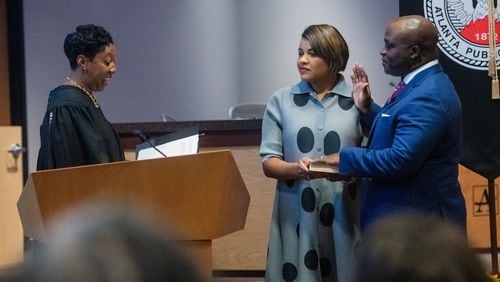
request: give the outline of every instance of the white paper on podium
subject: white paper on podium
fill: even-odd
[[[198,153],[198,149],[199,135],[197,127],[193,128],[184,129],[150,140],[150,141],[154,146],[168,157],[193,154]],[[136,146],[136,159],[140,160],[158,158],[164,158],[157,150],[146,143],[142,143]]]

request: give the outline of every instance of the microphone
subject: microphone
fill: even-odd
[[[144,142],[148,144],[152,148],[162,155],[163,157],[167,157],[163,152],[158,149],[155,145],[151,143],[149,139],[146,135],[146,134],[141,131],[136,129],[137,130],[133,130],[134,135],[141,139]]]

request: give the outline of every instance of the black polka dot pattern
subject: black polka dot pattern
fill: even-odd
[[[344,276],[343,269],[337,270],[336,254],[341,259],[351,258],[351,253],[341,248],[336,253],[337,245],[332,236],[333,228],[338,224],[334,222],[335,214],[335,208],[331,194],[341,192],[343,199],[352,204],[348,199],[356,199],[356,186],[346,185],[347,191],[339,191],[334,187],[330,190],[322,189],[325,184],[319,181],[304,181],[300,179],[281,181],[278,195],[285,195],[284,200],[280,199],[279,206],[282,210],[273,214],[273,220],[277,220],[280,226],[272,239],[278,244],[272,245],[271,254],[277,258],[270,257],[272,269],[269,273],[272,280],[281,281],[297,281],[303,277],[315,277],[323,281],[338,281],[337,272]],[[309,94],[295,94],[287,97],[287,105],[292,110],[285,113],[293,116],[294,123],[283,124],[283,139],[287,145],[297,146],[288,150],[285,158],[292,162],[296,162],[292,158],[304,156],[316,158],[320,155],[326,155],[338,153],[341,147],[359,140],[359,137],[347,135],[348,140],[341,139],[339,134],[351,127],[345,123],[338,127],[334,127],[340,121],[334,119],[357,114],[352,98],[335,95],[320,103]],[[301,112],[305,112],[307,107],[307,114],[302,117],[298,116]],[[334,107],[334,115],[330,115],[330,107]],[[289,250],[293,246],[297,246],[297,250]],[[289,197],[291,192],[296,193],[294,197]],[[355,118],[344,120],[355,122]],[[343,213],[343,209],[338,209],[337,213]],[[287,258],[284,251],[286,246]],[[341,241],[348,238],[341,237]],[[313,115],[315,109],[318,113]],[[295,235],[293,228],[295,224]],[[286,245],[290,241],[290,246]]]
[[[288,282],[289,281],[294,281],[297,277],[298,274],[297,269],[292,263],[285,263],[283,266],[282,271],[282,275],[284,280]]]
[[[334,213],[333,205],[331,203],[327,203],[323,205],[320,211],[320,221],[323,226],[328,227],[332,226],[333,223]]]
[[[341,142],[339,134],[335,131],[331,131],[329,132],[328,132],[324,139],[324,154],[327,155],[335,153],[338,153],[340,148]]]
[[[354,103],[352,98],[343,96],[338,95],[338,103],[340,107],[344,110],[349,110],[353,107]]]
[[[304,211],[308,212],[312,212],[315,210],[316,204],[316,198],[313,189],[309,187],[308,187],[304,189],[301,196],[301,204]]]
[[[314,136],[313,131],[309,128],[307,127],[303,127],[298,131],[297,136],[297,144],[299,149],[302,153],[306,153],[310,152],[313,148],[314,144]]]
[[[307,269],[315,271],[318,267],[318,254],[316,250],[309,250],[305,255],[304,259],[304,263]]]
[[[293,99],[295,104],[296,105],[300,107],[305,106],[309,100],[309,95],[305,94],[301,94],[297,95],[294,95]]]

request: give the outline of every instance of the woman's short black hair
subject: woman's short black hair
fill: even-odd
[[[102,27],[91,24],[81,25],[77,26],[76,31],[67,35],[64,42],[64,51],[69,61],[71,70],[77,69],[77,55],[83,55],[93,61],[94,56],[105,49],[109,44],[113,44],[113,40],[110,33]]]

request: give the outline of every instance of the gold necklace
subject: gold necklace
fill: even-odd
[[[91,100],[94,104],[96,108],[99,108],[99,103],[96,97],[93,93],[94,92],[90,91],[81,85],[77,82],[73,80],[69,77],[66,77],[67,82],[71,85],[83,91]]]

